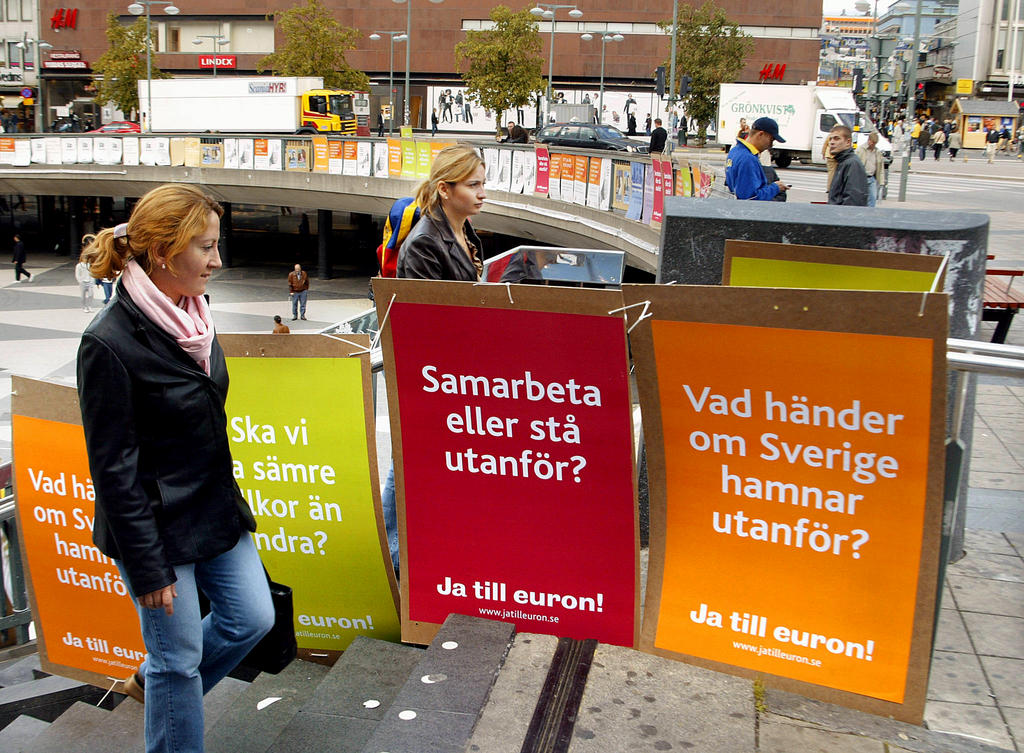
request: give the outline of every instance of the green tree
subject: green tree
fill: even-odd
[[[700,8],[681,2],[676,22],[678,28],[675,53],[676,65],[676,91],[669,93],[678,96],[679,81],[684,74],[692,77],[688,94],[681,99],[687,114],[698,123],[698,142],[704,143],[708,124],[717,118],[718,90],[720,83],[732,82],[744,66],[745,60],[753,48],[753,41],[711,0],[707,0]],[[671,34],[672,22],[659,22],[663,32]],[[668,71],[670,64],[669,59],[665,64]]]
[[[297,4],[287,10],[275,12],[274,18],[284,38],[284,43],[280,49],[257,62],[257,70],[261,73],[269,69],[276,76],[314,76],[323,78],[325,87],[365,91],[369,89],[369,77],[363,72],[352,68],[346,61],[345,52],[354,49],[361,33],[356,29],[342,26],[318,0],[307,0],[305,5]]]
[[[138,81],[147,79],[146,53],[146,20],[141,17],[128,27],[120,22],[117,15],[113,12],[108,15],[106,33],[109,48],[93,65],[94,76],[93,83],[97,89],[96,99],[101,103],[112,102],[130,118],[139,112]],[[153,79],[170,78],[169,74],[152,65],[151,70]],[[151,28],[152,41],[155,47],[156,30]]]
[[[490,18],[495,24],[494,29],[466,32],[467,38],[455,46],[456,66],[465,82],[470,96],[475,99],[486,109],[495,113],[498,133],[500,134],[503,114],[509,109],[526,106],[532,97],[544,89],[542,46],[538,30],[539,26],[527,10],[515,12],[500,4],[491,11]]]

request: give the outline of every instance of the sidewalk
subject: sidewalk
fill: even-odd
[[[983,376],[979,381],[967,514],[966,557],[949,568],[934,651],[926,717],[931,733],[916,741],[890,724],[863,715],[839,713],[835,708],[769,693],[758,750],[784,752],[823,750],[845,753],[896,751],[984,751],[999,748],[1024,753],[1024,382]],[[0,464],[11,458],[11,374],[18,374],[73,384],[79,335],[92,317],[81,310],[71,260],[37,253],[30,257],[31,283],[14,283],[12,263],[0,263]],[[270,332],[272,315],[289,313],[283,283],[286,268],[235,268],[218,272],[208,288],[219,331]],[[307,322],[287,322],[310,332],[370,307],[365,276],[325,281],[313,280]],[[691,713],[710,713],[716,724],[729,724],[727,716],[707,704]],[[388,428],[386,402],[378,401],[377,423],[383,436]],[[1009,342],[1024,346],[1024,327],[1019,323],[1011,330]],[[978,336],[985,340],[992,327],[987,323]]]

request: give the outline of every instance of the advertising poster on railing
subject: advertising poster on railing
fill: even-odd
[[[140,137],[125,137],[121,139],[123,155],[123,164],[127,166],[138,166],[140,163]]]
[[[651,494],[650,565],[641,648],[651,652],[750,677],[807,696],[917,723],[923,714],[935,604],[942,504],[947,296],[943,294],[647,285],[624,287],[625,304],[648,315],[630,334],[644,420]]]
[[[555,153],[549,153],[549,168],[548,197],[555,199],[561,199],[561,167],[562,165],[561,154]]]
[[[266,170],[270,168],[270,162],[269,143],[268,139],[262,138],[256,138],[254,141],[254,168],[258,170]]]
[[[630,188],[631,182],[631,168],[630,163],[626,163],[615,161],[612,168],[613,174],[612,208],[621,211],[627,211],[629,208]]]
[[[15,159],[14,164],[17,166],[29,166],[32,162],[32,151],[33,147],[31,141],[24,139],[18,139],[15,144]]]
[[[116,566],[92,544],[92,530],[95,498],[75,388],[15,376],[13,380],[12,417],[16,501],[22,554],[29,577],[29,595],[43,670],[109,688],[112,678],[125,678],[137,669],[145,654],[137,614]]]
[[[499,153],[498,168],[499,172],[498,179],[498,191],[511,192],[512,175],[512,151],[508,149],[500,149]]]
[[[0,137],[0,164],[7,165],[13,165],[15,156],[15,139],[8,137]]]
[[[380,178],[389,178],[389,151],[387,142],[374,142],[373,147],[373,176]]]
[[[599,209],[601,201],[601,182],[602,158],[596,157],[589,158],[589,168],[588,168],[586,205],[591,208]]]
[[[561,200],[567,203],[575,203],[576,199],[576,163],[574,155],[562,154],[561,179]]]
[[[395,178],[403,176],[403,165],[404,151],[402,141],[395,139],[388,139],[389,165],[389,177]]]
[[[629,205],[627,211],[627,219],[641,221],[644,195],[644,182],[645,166],[643,163],[635,161],[631,163],[631,170],[629,194]]]
[[[410,138],[404,138],[401,140],[402,156],[401,177],[408,179],[417,179],[417,157],[416,144],[414,140]]]
[[[344,142],[337,139],[332,139],[328,141],[328,170],[330,174],[339,175],[343,174],[344,166]]]
[[[622,305],[618,292],[534,286],[479,286],[463,283],[376,278],[373,285],[382,327],[399,507],[403,640],[426,644],[451,612],[513,622],[517,629],[633,646],[637,628],[637,528],[628,365],[622,317],[611,313]]]
[[[574,158],[574,189],[575,193],[573,201],[577,204],[582,205],[586,204],[588,173],[589,161],[587,157],[582,155],[576,155]]]
[[[371,176],[373,145],[369,142],[358,142],[357,151],[357,175],[361,177],[367,177]]]
[[[654,172],[653,166],[643,165],[643,202],[641,220],[644,224],[651,224],[653,215],[655,187]]]
[[[89,164],[93,162],[93,138],[80,138],[78,141],[78,151],[77,162],[80,164]]]
[[[651,216],[650,222],[660,224],[663,216],[664,196],[663,171],[662,173],[661,159],[657,157],[653,157],[651,167],[649,171],[652,175],[653,187],[653,194]]]
[[[237,143],[238,153],[239,169],[246,170],[252,170],[255,166],[255,144],[254,139],[240,138]]]
[[[688,161],[681,164],[676,179],[676,195],[687,197],[693,197],[693,186],[691,170]]]
[[[671,158],[666,158],[661,161],[662,171],[663,192],[665,197],[674,196],[673,163]]]
[[[514,194],[522,194],[525,187],[527,178],[526,169],[526,160],[534,157],[526,151],[517,150],[512,153],[511,171],[512,171],[510,191]]]
[[[78,157],[78,139],[74,138],[63,138],[60,140],[61,146],[61,160],[62,164],[76,164]]]
[[[421,180],[426,180],[429,176],[432,160],[431,141],[415,141],[416,149],[416,177]]]
[[[312,136],[313,154],[313,171],[320,173],[329,173],[329,157],[328,138],[325,136]]]
[[[257,520],[256,546],[272,578],[292,587],[298,647],[315,655],[343,651],[358,634],[383,640],[399,640],[397,589],[385,540],[378,490],[367,336],[350,336],[351,343],[316,335],[221,335],[221,339],[232,381],[226,407],[235,478]]]
[[[355,176],[357,172],[358,144],[354,141],[345,141],[343,148],[343,168],[342,175]]]
[[[536,162],[536,182],[535,193],[539,195],[547,195],[549,191],[549,179],[550,171],[549,152],[546,146],[537,145],[535,148]]]

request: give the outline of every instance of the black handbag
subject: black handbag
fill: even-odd
[[[293,615],[293,601],[292,590],[289,586],[273,581],[264,567],[274,607],[275,619],[273,627],[250,652],[242,661],[241,665],[276,675],[287,666],[297,655],[297,642],[294,630]]]

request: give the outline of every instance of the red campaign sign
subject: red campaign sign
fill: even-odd
[[[663,215],[664,193],[663,178],[663,174],[661,166],[661,160],[653,157],[652,162],[654,187],[653,202],[653,206],[651,218],[651,222],[661,222]]]
[[[548,147],[536,146],[535,150],[536,158],[536,182],[535,193],[543,195],[547,195],[549,191],[549,178],[550,174],[549,159],[549,152]]]
[[[216,68],[235,68],[237,59],[236,55],[215,54],[199,54],[199,68],[205,69]]]
[[[409,620],[440,624],[452,612],[511,622],[520,630],[631,646],[634,642],[636,615],[635,548],[636,530],[628,372],[622,320],[615,317],[394,302],[389,311],[399,400],[405,495],[406,569]]]

